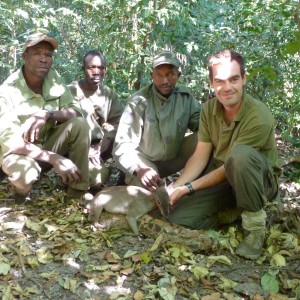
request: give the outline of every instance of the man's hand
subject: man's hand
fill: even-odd
[[[144,168],[138,167],[135,171],[139,180],[143,183],[142,184],[150,190],[156,189],[158,185],[162,180],[154,169],[148,167]]]
[[[109,132],[113,130],[114,130],[114,126],[109,123],[105,122],[107,123],[104,123],[103,122],[102,127],[105,131]]]
[[[92,164],[96,166],[102,165],[101,164],[101,157],[100,159],[101,150],[100,152],[101,146],[99,142],[98,144],[92,145],[91,146],[89,150],[89,159]]]
[[[52,165],[53,165],[53,167],[57,173],[62,179],[63,183],[68,185],[71,184],[80,182],[82,179],[80,172],[75,164],[69,159],[68,159],[61,156],[60,157],[56,159]]]
[[[170,199],[170,205],[172,206],[184,196],[188,194],[189,190],[188,189],[184,184],[184,186],[174,187],[173,183],[171,183],[167,188]]]
[[[22,123],[23,137],[24,141],[32,143],[38,139],[40,131],[45,125],[49,116],[49,112],[45,110],[42,110],[37,113],[34,114],[27,119],[23,125]]]

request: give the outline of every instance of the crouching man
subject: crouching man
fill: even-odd
[[[199,122],[200,104],[186,87],[176,86],[181,75],[180,68],[181,64],[174,52],[164,51],[153,57],[153,68],[151,74],[152,82],[148,85],[132,95],[128,101],[121,118],[117,133],[113,151],[113,156],[118,166],[126,175],[125,182],[129,185],[134,185],[141,186],[149,190],[155,189],[163,179],[165,177],[175,173],[183,168],[187,160],[193,154],[197,141],[197,134]],[[186,137],[185,135],[188,129],[193,133]]]
[[[26,201],[33,184],[37,179],[43,167],[53,167],[68,187],[67,193],[69,198],[80,199],[89,188],[88,175],[88,153],[90,145],[89,128],[85,119],[81,117],[81,111],[62,79],[52,67],[54,50],[59,46],[55,40],[41,33],[36,33],[29,36],[24,45],[22,57],[24,62],[22,67],[6,79],[0,88],[0,162],[2,170],[6,173],[15,190],[15,198],[18,203]]]
[[[170,186],[170,201],[173,206],[173,210],[169,217],[170,222],[187,226],[193,229],[210,228],[222,222],[232,222],[240,213],[242,218],[242,225],[245,231],[244,239],[237,247],[236,254],[253,260],[260,256],[265,239],[266,214],[264,207],[267,201],[274,200],[278,195],[278,176],[280,169],[277,165],[277,152],[274,131],[275,122],[271,113],[264,103],[253,98],[245,92],[246,78],[244,60],[240,54],[230,50],[224,50],[208,58],[210,86],[214,89],[216,97],[207,101],[202,107],[200,118],[198,141],[195,152],[188,161],[183,172],[176,182]],[[224,220],[227,214],[228,219]]]

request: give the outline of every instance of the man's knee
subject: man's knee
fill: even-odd
[[[176,203],[168,218],[168,220],[170,223],[182,225],[187,227],[191,229],[203,229],[215,227],[218,221],[219,201],[217,198],[214,198],[214,195],[209,193],[209,190],[203,190],[198,192],[191,196],[186,196]]]
[[[89,126],[86,119],[81,117],[75,117],[70,119],[65,123],[67,127],[70,126],[73,130],[77,130],[83,132],[89,132]]]
[[[19,189],[29,190],[34,182],[38,179],[41,169],[37,162],[30,158],[25,156],[12,154],[4,159],[2,167],[4,172],[8,175],[8,178],[11,183]]]
[[[253,159],[256,155],[257,151],[253,148],[247,145],[235,145],[231,150],[229,155],[226,160],[224,164],[225,170],[229,168],[236,167],[237,167],[241,170],[249,164]]]

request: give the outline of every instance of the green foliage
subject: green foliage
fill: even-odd
[[[262,276],[261,281],[261,285],[263,289],[264,290],[270,292],[276,292],[276,294],[279,290],[279,284],[276,278],[276,275],[272,273],[269,271]]]
[[[283,174],[292,181],[297,183],[300,184],[300,165],[299,163],[295,163],[295,167],[292,169],[288,169],[284,170]]]
[[[22,46],[27,35],[37,30],[44,31],[58,40],[59,46],[54,66],[68,83],[81,77],[81,60],[86,50],[97,49],[103,51],[108,61],[108,69],[106,83],[117,91],[125,99],[133,92],[150,81],[151,58],[161,49],[171,49],[177,52],[183,64],[181,83],[190,87],[198,100],[205,101],[209,88],[206,66],[206,60],[209,55],[223,48],[231,48],[243,54],[247,61],[247,89],[252,95],[266,103],[275,115],[280,129],[292,135],[295,127],[300,121],[300,104],[299,97],[300,37],[298,19],[292,16],[299,16],[299,8],[296,1],[282,0],[275,1],[265,0],[225,0],[210,1],[164,0],[131,0],[127,1],[115,0],[50,0],[25,1],[5,0],[0,3],[0,56],[0,82],[3,82],[10,72],[21,65]]]

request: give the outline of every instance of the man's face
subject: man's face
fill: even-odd
[[[169,96],[173,90],[181,74],[175,66],[167,64],[163,64],[158,66],[154,68],[150,75],[151,75],[154,85],[159,92],[161,94],[165,97]]]
[[[36,77],[42,79],[47,75],[53,63],[53,53],[54,51],[52,45],[47,42],[41,42],[33,46],[28,47],[22,55],[24,62],[25,73],[29,76]]]
[[[91,87],[96,87],[103,82],[104,77],[106,72],[106,69],[102,62],[100,57],[98,56],[94,56],[90,55],[86,57],[85,64],[83,67],[83,69],[85,77],[85,82]]]
[[[246,76],[242,77],[240,68],[239,64],[235,61],[224,60],[222,63],[216,64],[212,66],[212,73],[213,77],[211,83],[212,88],[215,90],[216,96],[220,102],[225,107],[231,108],[229,107],[239,106],[242,98],[243,92],[243,88],[246,83]]]

